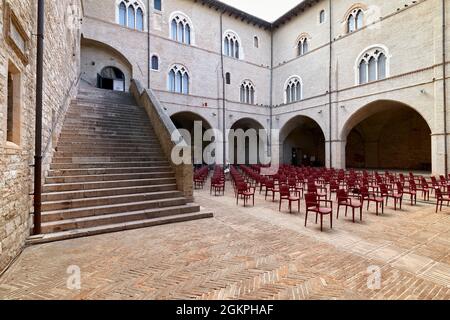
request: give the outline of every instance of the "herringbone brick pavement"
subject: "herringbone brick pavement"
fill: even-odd
[[[433,205],[421,203],[414,207],[406,205],[403,211],[387,210],[385,216],[377,216],[373,213],[365,213],[364,221],[353,224],[350,219],[343,216],[336,222],[333,231],[326,228],[322,234],[312,218],[305,229],[303,207],[301,214],[289,214],[286,207],[280,214],[276,203],[267,202],[258,194],[255,208],[236,206],[232,193],[228,190],[225,197],[211,197],[206,190],[197,192],[195,200],[204,207],[215,211],[215,219],[162,226],[48,244],[26,248],[21,256],[0,280],[0,298],[5,299],[450,299],[450,208],[436,215]],[[69,289],[66,284],[70,276],[67,272],[69,266],[79,266],[81,274],[81,289]],[[379,268],[381,277],[380,287],[368,287],[369,267]]]

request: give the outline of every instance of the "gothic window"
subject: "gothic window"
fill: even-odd
[[[362,57],[358,63],[358,83],[363,84],[374,81],[386,79],[387,75],[387,56],[385,52],[380,48],[374,48],[364,53]]]
[[[360,29],[363,27],[364,18],[364,14],[362,9],[360,8],[356,8],[351,12],[347,18],[347,32],[350,33]]]
[[[231,84],[231,75],[228,71],[226,74],[226,84],[229,84],[227,85]]]
[[[250,104],[255,104],[255,88],[252,82],[248,80],[246,80],[241,84],[240,91],[240,101],[241,103]]]
[[[191,26],[189,23],[188,18],[184,16],[181,14],[177,14],[172,18],[171,23],[171,39],[176,41],[182,43],[190,45],[192,37],[191,32]]]
[[[185,67],[180,65],[174,65],[169,72],[168,85],[168,87],[169,91],[177,93],[185,94],[189,94],[190,86],[190,78],[188,73]]]
[[[292,76],[288,81],[286,85],[285,92],[285,102],[287,103],[291,103],[296,102],[302,100],[302,84],[300,78],[296,76]]]
[[[225,34],[224,39],[224,55],[234,58],[239,59],[240,57],[240,46],[238,36],[232,32],[231,33],[230,31]]]
[[[306,37],[302,37],[299,41],[297,46],[298,48],[298,56],[301,56],[305,54],[309,51],[309,46],[308,39]]]
[[[144,20],[145,18],[143,6],[139,1],[135,0],[123,0],[118,5],[118,23],[123,26],[142,31],[144,31]]]

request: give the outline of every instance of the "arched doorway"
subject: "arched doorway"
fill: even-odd
[[[202,156],[205,149],[209,145],[214,142],[214,138],[213,141],[203,141],[203,137],[206,131],[213,128],[212,127],[209,122],[201,116],[195,113],[191,112],[180,112],[171,116],[171,119],[177,129],[183,129],[188,131],[191,136],[192,158],[194,165],[201,165],[210,162],[210,159],[206,159]],[[201,131],[196,134],[201,134],[201,137],[196,136],[195,128],[197,123]],[[201,147],[200,149],[195,145],[201,143]],[[211,156],[215,156],[215,152],[213,152]]]
[[[344,128],[343,137],[347,142],[345,151],[347,168],[364,168],[371,169],[431,171],[431,131],[425,119],[414,109],[400,102],[384,100],[374,102],[362,108],[351,117]]]
[[[263,142],[267,139],[262,139],[260,131],[265,129],[258,121],[250,118],[244,118],[235,122],[230,129],[228,138],[229,148],[229,159],[231,163],[236,165],[243,164],[249,165],[252,164],[257,164],[261,163],[261,157],[267,149],[267,145]],[[261,150],[262,143],[264,143],[264,150]]]
[[[306,116],[297,116],[287,122],[280,132],[280,151],[282,150],[280,155],[282,163],[298,166],[310,166],[321,167],[325,166],[325,136],[319,124],[314,120]]]
[[[103,89],[118,91],[125,91],[125,76],[123,72],[119,68],[111,66],[103,68],[101,72],[97,75],[97,87]]]
[[[81,65],[81,75],[82,79],[91,85],[101,88],[113,90],[115,86],[113,81],[116,80],[116,90],[123,91],[123,90],[127,91],[130,85],[130,81],[133,77],[133,67],[129,60],[118,50],[108,44],[91,39],[85,38],[82,34],[81,45],[81,57],[80,61]]]

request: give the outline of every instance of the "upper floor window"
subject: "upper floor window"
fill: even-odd
[[[355,9],[351,11],[347,18],[347,32],[350,33],[360,29],[363,27],[364,15],[363,10],[360,8],[355,8]]]
[[[229,31],[225,33],[224,38],[224,46],[223,44],[224,49],[222,50],[224,50],[223,54],[230,57],[238,59],[240,58],[240,42],[238,36],[234,33],[230,31]]]
[[[190,80],[190,78],[187,70],[184,66],[178,65],[174,65],[169,72],[168,81],[168,87],[169,91],[177,93],[185,94],[189,94]]]
[[[255,88],[252,82],[248,80],[246,80],[241,84],[240,91],[240,101],[241,103],[250,104],[255,104]]]
[[[191,31],[191,25],[189,20],[187,17],[180,13],[176,14],[175,14],[171,20],[171,31],[170,35],[171,39],[176,41],[182,43],[190,45],[192,36]]]
[[[319,23],[322,24],[325,22],[326,18],[325,10],[321,10],[319,16]]]
[[[157,55],[153,55],[151,58],[151,69],[157,71],[159,70],[159,57]]]
[[[256,36],[254,36],[254,46],[255,48],[259,48],[259,38]]]
[[[299,41],[297,46],[298,48],[298,56],[301,56],[305,54],[309,51],[309,45],[307,37],[302,37]]]
[[[374,81],[381,80],[385,79],[388,75],[388,63],[386,51],[382,49],[377,47],[367,51],[366,51],[358,61],[358,83],[363,84]]]
[[[135,0],[133,1],[129,0],[125,0],[119,2],[117,9],[117,21],[120,25],[134,29],[141,30],[139,31],[144,31],[145,20],[145,16],[143,6],[139,1]]]
[[[154,0],[154,9],[160,11],[162,10],[162,0]]]
[[[292,76],[287,82],[285,86],[285,102],[287,103],[291,103],[302,100],[303,96],[302,89],[302,82],[299,76]]]

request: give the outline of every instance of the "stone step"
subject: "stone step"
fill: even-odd
[[[57,192],[68,191],[91,190],[113,188],[140,186],[148,186],[166,184],[176,184],[176,179],[173,177],[169,178],[145,179],[126,180],[112,181],[106,181],[83,183],[65,183],[47,184],[43,186],[43,193]]]
[[[145,162],[150,161],[167,161],[163,155],[158,156],[151,156],[135,157],[137,156],[131,157],[121,157],[117,156],[105,157],[54,157],[53,161],[56,163],[81,163],[104,162],[126,162],[141,161]]]
[[[56,176],[46,178],[46,184],[69,183],[78,183],[82,182],[86,183],[88,182],[113,181],[130,180],[143,179],[147,179],[168,178],[173,177],[173,172],[148,172],[144,173],[134,173],[112,174],[89,175],[73,176]]]
[[[83,141],[83,139],[90,139],[94,138],[105,141],[110,140],[120,140],[135,141],[133,140],[140,141],[157,141],[157,137],[154,135],[149,133],[131,134],[115,134],[100,132],[95,133],[93,132],[85,132],[63,131],[59,137],[71,141]]]
[[[61,221],[65,221],[75,219],[94,217],[99,217],[107,215],[117,214],[127,212],[166,208],[176,206],[184,206],[188,201],[182,197],[179,198],[162,199],[137,202],[131,202],[100,206],[96,206],[52,211],[42,212],[42,218],[43,224],[50,224]],[[62,231],[61,229],[54,230],[42,230],[43,233]]]
[[[116,100],[111,100],[103,99],[95,97],[81,97],[81,96],[76,99],[72,105],[75,109],[80,108],[96,108],[103,109],[126,110],[142,110],[142,107],[138,106],[132,101],[118,99]]]
[[[128,147],[135,148],[139,148],[143,147],[148,148],[160,148],[160,144],[153,142],[155,141],[140,142],[116,143],[105,141],[102,142],[93,140],[91,141],[92,143],[85,142],[67,141],[61,142],[61,139],[57,145],[58,150],[64,150],[61,148],[70,148],[71,150],[74,148],[106,148],[116,147],[119,148],[124,148]]]
[[[65,219],[65,220],[42,223],[42,232],[45,233],[62,232],[76,229],[80,229],[103,226],[108,225],[136,221],[166,217],[183,214],[188,214],[198,212],[200,208],[197,206],[190,206],[182,204],[178,206],[173,206],[164,210],[151,208],[143,210],[127,211],[127,212],[111,214],[99,216],[94,216],[70,219]]]
[[[68,129],[63,129],[62,134],[68,135],[72,134],[75,135],[96,135],[117,136],[138,137],[143,136],[148,137],[152,139],[156,138],[155,133],[150,130],[146,130],[132,129],[128,130],[120,129],[109,129],[105,128],[87,129],[79,128],[81,129],[76,129],[66,128]]]
[[[122,195],[144,193],[158,192],[169,191],[177,191],[177,187],[176,184],[159,184],[161,185],[124,187],[104,189],[85,190],[69,191],[58,192],[42,193],[42,201],[48,202],[53,201],[71,200],[92,198],[99,197],[115,196]]]
[[[140,144],[147,143],[150,145],[156,144],[161,145],[156,143],[157,139],[156,140],[148,137],[136,138],[131,138],[129,137],[125,138],[109,137],[111,138],[106,137],[86,136],[75,136],[77,135],[69,136],[61,135],[57,143],[66,144],[73,143],[80,144],[82,143],[101,144],[107,143],[112,144],[131,144],[135,143]]]
[[[54,163],[50,164],[50,170],[71,169],[78,169],[101,168],[119,168],[142,167],[155,167],[170,166],[166,159],[162,161],[138,162],[103,162],[81,163]]]
[[[107,109],[98,109],[92,108],[88,109],[79,107],[78,109],[70,109],[66,115],[66,119],[80,120],[84,119],[94,121],[115,121],[119,120],[128,121],[132,121],[136,120],[139,121],[148,120],[147,112],[144,109],[140,110],[133,110],[129,111],[125,110]]]
[[[55,158],[82,157],[105,157],[113,155],[116,157],[131,157],[136,156],[137,158],[141,157],[152,156],[156,156],[161,154],[161,150],[144,151],[126,152],[120,152],[114,151],[116,152],[101,151],[97,152],[86,150],[73,150],[73,152],[66,151],[62,151],[58,150],[55,154]]]
[[[132,153],[147,153],[151,154],[156,153],[161,153],[162,151],[160,147],[149,147],[144,145],[140,146],[128,146],[124,147],[112,146],[106,147],[94,146],[86,144],[81,145],[63,146],[57,146],[57,151],[63,154],[70,153],[76,153],[83,154],[87,153],[90,155],[101,153],[105,153],[109,155],[111,154]]]
[[[46,201],[42,203],[42,210],[45,212],[51,211],[72,209],[89,207],[113,205],[134,202],[132,203],[140,202],[182,197],[182,192],[176,191],[164,191],[145,193],[131,194],[102,197],[98,197],[79,199],[70,199],[54,201]]]
[[[65,240],[78,238],[123,231],[156,226],[168,224],[177,223],[202,219],[212,218],[213,214],[211,212],[203,211],[193,213],[165,216],[160,218],[148,219],[134,221],[116,224],[111,224],[93,227],[91,228],[76,229],[68,231],[55,233],[45,234],[29,237],[27,240],[27,245],[33,245]]]
[[[48,177],[69,176],[74,176],[95,175],[118,174],[146,173],[155,172],[165,172],[173,174],[173,169],[169,166],[164,167],[138,167],[116,168],[97,168],[93,167],[82,169],[70,169],[48,170]]]
[[[107,123],[67,123],[67,120],[64,124],[64,130],[123,130],[127,131],[131,129],[134,131],[138,130],[142,130],[149,131],[153,132],[152,128],[146,123],[138,122],[128,124],[122,123],[123,124]]]

